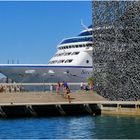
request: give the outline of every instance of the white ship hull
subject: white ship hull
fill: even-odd
[[[7,76],[9,78],[16,82],[28,83],[29,82],[44,82],[55,83],[59,81],[62,82],[62,81],[73,82],[79,82],[83,81],[87,82],[87,77],[90,77],[92,73],[92,67],[86,66],[58,66],[40,65],[16,65],[12,64],[2,65],[1,63],[0,68],[0,72]]]

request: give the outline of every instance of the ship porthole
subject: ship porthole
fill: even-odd
[[[89,63],[89,60],[86,60],[86,63]]]
[[[69,70],[66,71],[68,75],[69,71]]]

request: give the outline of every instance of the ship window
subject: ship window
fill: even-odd
[[[72,52],[67,52],[67,54],[66,52],[64,56],[70,55],[71,53]]]
[[[82,45],[79,45],[79,47],[82,47]]]
[[[62,63],[66,60],[60,60],[56,63]]]
[[[79,36],[83,36],[92,35],[92,31],[85,31],[87,32],[83,32],[79,34]]]
[[[65,53],[60,53],[55,56],[61,56]]]
[[[60,53],[59,56],[61,56],[65,53]]]
[[[73,52],[72,55],[78,55],[80,53],[78,52]]]
[[[92,45],[91,44],[87,44],[88,47]]]
[[[89,60],[86,60],[86,63],[89,63]]]
[[[58,53],[60,54],[56,54],[55,56],[61,56],[65,53]]]
[[[69,59],[64,62],[66,63],[70,63],[74,60],[71,59]]]
[[[57,60],[52,60],[54,61],[50,61],[49,64],[52,64],[57,63]]]
[[[69,46],[70,49],[72,46]]]
[[[92,38],[92,36],[88,37],[78,37],[67,39],[60,43],[62,44],[69,43],[78,42],[82,42],[93,41]]]
[[[85,43],[84,45],[83,43],[83,47],[86,47]]]
[[[79,53],[80,52],[75,52],[75,55],[78,55]]]

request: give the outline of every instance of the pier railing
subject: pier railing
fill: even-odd
[[[37,86],[44,85],[48,85],[48,86],[53,84],[54,85],[58,84],[56,83],[0,83],[0,85],[20,85],[18,86],[23,85],[24,86],[28,85],[32,86],[36,86],[39,85]],[[80,85],[80,83],[68,83],[68,85]],[[87,85],[89,83],[83,83]],[[60,84],[62,84],[61,82]]]
[[[0,83],[0,92],[24,92],[24,91],[28,92],[32,91],[36,92],[40,91],[45,92],[50,92],[48,91],[55,92],[56,92],[56,89],[57,83]],[[68,85],[71,91],[80,90],[80,84],[82,83],[68,83]],[[62,88],[62,83],[60,83],[60,93],[63,89]],[[87,87],[88,85],[88,83],[84,83],[84,86]],[[51,86],[53,86],[52,91],[51,91],[50,87]]]

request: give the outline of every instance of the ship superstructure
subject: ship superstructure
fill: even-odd
[[[90,77],[92,73],[93,68],[92,59],[93,39],[92,34],[93,31],[92,26],[90,26],[84,30],[77,36],[64,39],[59,43],[57,47],[57,51],[47,64],[0,64],[0,72],[8,77],[12,79],[16,82],[55,82],[60,81],[75,82],[86,81],[88,77]]]

